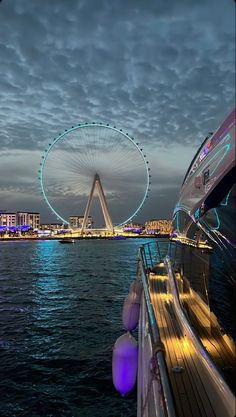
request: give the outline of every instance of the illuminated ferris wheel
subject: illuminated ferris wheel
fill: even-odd
[[[150,170],[148,162],[142,148],[126,133],[109,124],[95,123],[86,123],[76,125],[62,133],[50,143],[44,154],[40,165],[39,176],[42,194],[52,213],[65,224],[69,224],[69,215],[83,215],[84,219],[82,230],[86,229],[89,215],[91,215],[96,225],[103,228],[105,219],[105,227],[110,230],[115,226],[120,226],[131,221],[141,209],[148,195],[150,183]]]

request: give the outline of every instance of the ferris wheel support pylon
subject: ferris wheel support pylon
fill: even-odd
[[[97,188],[99,200],[101,205],[102,211],[104,218],[107,230],[113,232],[113,225],[111,217],[109,213],[107,204],[100,178],[98,174],[95,174],[91,190],[84,214],[84,217],[81,230],[81,235],[85,231],[87,224],[93,197],[94,195],[95,188]]]

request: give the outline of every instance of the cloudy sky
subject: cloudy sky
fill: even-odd
[[[32,210],[41,212],[43,221],[54,220],[41,196],[38,178],[38,171],[42,155],[48,144],[62,131],[78,123],[96,121],[113,124],[129,133],[144,149],[151,167],[152,181],[150,195],[137,220],[143,221],[149,218],[170,218],[186,170],[197,149],[209,131],[214,131],[234,106],[235,87],[234,82],[234,44],[235,27],[234,14],[235,2],[231,0],[179,0],[68,0],[2,0],[0,4],[0,211]]]

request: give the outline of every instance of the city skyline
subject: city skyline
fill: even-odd
[[[41,212],[33,212],[28,210],[22,211],[23,210],[12,211],[0,210],[0,226],[3,226],[3,222],[6,227],[21,225],[30,225],[30,222],[27,221],[29,217],[36,217],[37,221],[40,225],[45,224],[43,225],[55,224],[59,225],[59,224],[63,225],[63,223],[59,218],[57,222],[44,222],[40,221],[41,219]],[[76,215],[74,214],[69,216],[68,221],[69,219],[69,225],[73,227],[79,227],[83,224],[84,215],[78,214]],[[123,226],[139,225],[138,224],[143,226],[145,223],[149,223],[161,221],[169,221],[172,219],[164,218],[150,218],[144,220],[143,224],[136,222],[132,220],[128,223]],[[88,224],[90,227],[93,223],[93,218],[89,214],[88,219]]]
[[[150,163],[152,179],[150,196],[137,220],[143,222],[145,218],[170,217],[186,170],[199,146],[210,131],[215,131],[234,106],[234,34],[235,30],[234,13],[234,1],[228,0],[224,4],[219,0],[213,3],[209,1],[199,3],[183,1],[178,5],[173,2],[144,2],[131,0],[123,6],[121,0],[113,4],[104,1],[72,2],[22,2],[14,1],[0,3],[0,44],[2,72],[0,94],[1,99],[0,168],[0,208],[7,211],[22,210],[39,211],[45,221],[57,220],[51,214],[41,196],[38,178],[38,170],[42,155],[49,142],[62,131],[80,122],[99,121],[116,125],[126,131],[138,141],[143,147]]]

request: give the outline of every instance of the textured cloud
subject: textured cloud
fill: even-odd
[[[43,151],[48,143],[64,129],[83,121],[100,121],[113,124],[124,129],[137,139],[154,162],[152,166],[156,187],[162,179],[163,186],[169,182],[169,173],[174,173],[179,161],[172,157],[172,169],[168,161],[169,156],[167,151],[161,176],[155,165],[160,148],[175,152],[174,148],[184,144],[192,148],[192,155],[209,131],[214,131],[234,105],[234,82],[234,3],[228,0],[223,5],[221,0],[196,2],[184,0],[178,2],[130,0],[125,3],[121,0],[112,1],[72,0],[68,2],[55,0],[39,2],[10,0],[0,4],[0,57],[1,67],[0,90],[0,150]],[[26,175],[16,174],[16,186],[29,187]],[[10,210],[8,200],[0,192],[1,203]],[[31,185],[38,167],[31,167]],[[1,189],[9,185],[7,180],[1,176]],[[23,171],[16,159],[13,171]],[[168,196],[163,199],[169,208]],[[14,163],[6,158],[8,165]],[[38,157],[31,160],[38,163]],[[185,174],[180,172],[179,178]],[[176,189],[181,185],[176,183]]]

